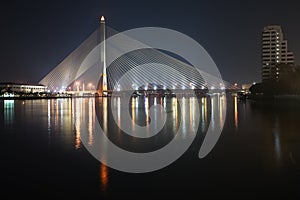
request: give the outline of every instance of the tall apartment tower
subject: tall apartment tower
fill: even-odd
[[[287,40],[284,40],[283,35],[283,33],[281,27],[277,25],[274,25],[270,26],[265,26],[262,32],[262,69],[261,73],[262,77],[262,81],[265,81],[273,77],[273,73],[275,72],[275,76],[279,76],[280,71],[275,71],[279,69],[276,67],[280,64],[288,64],[293,65],[294,63],[294,57],[293,52],[288,51],[288,44]]]

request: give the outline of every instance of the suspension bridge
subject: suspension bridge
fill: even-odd
[[[107,95],[114,91],[120,92],[129,90],[142,91],[174,90],[181,91],[197,90],[199,91],[212,90],[216,91],[221,90],[234,90],[238,89],[236,86],[204,71],[200,71],[184,60],[161,50],[153,48],[123,33],[119,33],[115,30],[105,25],[105,20],[102,15],[100,22],[100,26],[84,41],[60,63],[48,74],[42,79],[39,83],[48,87],[51,92],[63,92],[75,95],[88,95],[90,94]]]

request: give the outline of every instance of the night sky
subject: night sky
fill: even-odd
[[[10,0],[0,4],[1,43],[0,47],[1,55],[0,82],[9,81],[31,83],[37,83],[58,64],[99,26],[99,16],[105,15],[107,25],[119,31],[140,27],[154,26],[173,29],[188,35],[200,43],[208,52],[216,63],[224,80],[231,82],[248,83],[260,80],[260,59],[261,31],[264,26],[275,24],[282,25],[284,36],[289,42],[289,49],[295,53],[296,62],[300,64],[300,2],[287,0],[281,2],[256,0],[248,1],[219,1],[209,0],[205,1],[199,0],[195,1],[179,0],[168,1],[160,0],[145,1],[111,0],[74,0],[46,0],[40,1],[28,0],[24,1]]]

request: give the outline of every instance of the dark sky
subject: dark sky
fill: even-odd
[[[59,1],[55,0],[28,0],[24,1],[10,0],[0,4],[0,24],[1,29],[0,46],[1,56],[0,81],[11,81],[33,83],[37,83],[60,62],[99,26],[99,17],[105,14],[107,25],[119,31],[140,27],[154,26],[174,29],[188,35],[197,41],[205,48],[215,61],[224,79],[231,82],[246,83],[260,80],[260,51],[261,31],[264,26],[272,24],[278,24],[282,26],[285,38],[289,40],[289,49],[295,53],[297,63],[300,63],[300,2],[289,0],[279,3],[272,1],[255,0],[249,1],[224,1],[204,0],[190,1],[186,0],[158,1],[154,0],[150,1],[144,0],[135,1],[121,0],[63,0]]]

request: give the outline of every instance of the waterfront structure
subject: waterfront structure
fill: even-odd
[[[41,85],[32,85],[28,84],[12,83],[0,83],[0,93],[42,93],[47,92],[47,86]]]
[[[280,71],[278,67],[279,64],[284,64],[293,65],[294,63],[294,56],[293,52],[289,51],[288,48],[288,41],[284,40],[283,33],[281,27],[282,26],[274,25],[270,25],[272,26],[267,26],[263,28],[262,35],[262,63],[261,76],[263,82],[272,78],[275,72],[275,78],[277,78],[278,79],[280,75]]]
[[[192,89],[206,90],[208,89],[213,90],[236,89],[236,86],[222,80],[204,71],[199,71],[193,66],[167,54],[159,50],[151,48],[126,34],[118,33],[107,26],[103,15],[100,19],[100,25],[96,30],[48,74],[38,83],[48,86],[50,92],[61,91],[66,91],[73,94],[84,94],[83,85],[94,85],[95,90],[93,94],[97,93],[104,96],[108,95],[113,91],[120,91],[139,90],[142,85],[146,91],[152,83],[160,86],[164,89],[181,90]],[[115,58],[113,62],[107,63],[115,55],[121,54],[122,56]],[[120,84],[120,80],[126,73],[126,81]],[[128,47],[133,48],[139,47],[138,49],[128,52]],[[152,74],[151,80],[146,80],[145,77],[149,77],[149,74]],[[163,66],[169,66],[168,70]]]
[[[100,54],[101,62],[101,67],[102,71],[100,75],[100,83],[99,87],[100,93],[104,94],[105,96],[107,93],[108,87],[106,63],[106,40],[105,20],[104,16],[101,16],[100,22],[100,26],[101,46],[100,50],[101,50]]]

